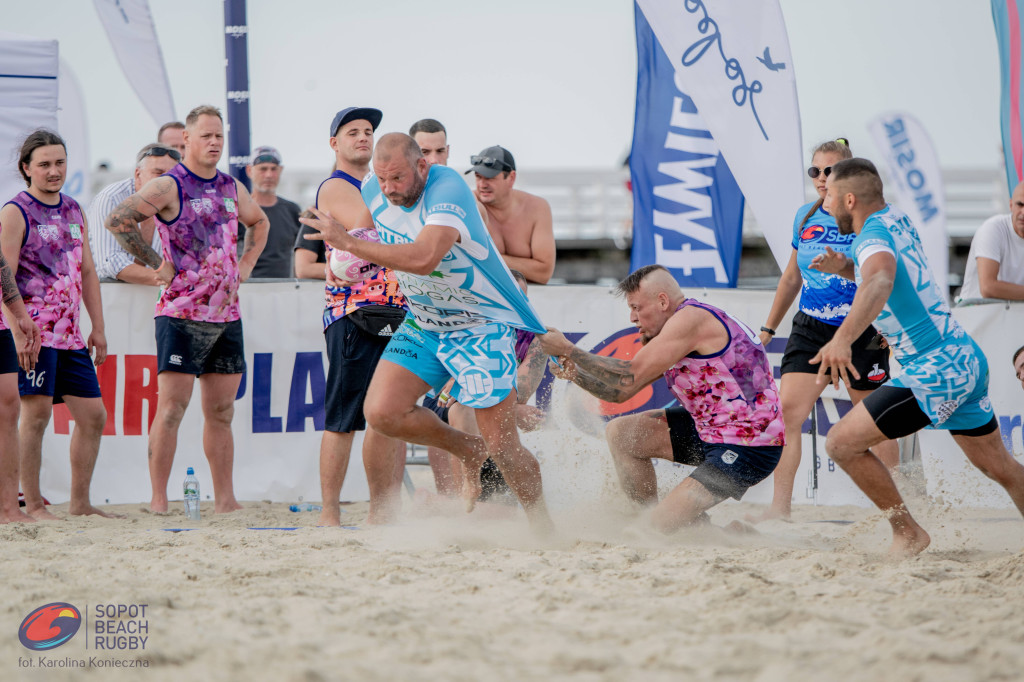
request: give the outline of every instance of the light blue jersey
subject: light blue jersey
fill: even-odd
[[[427,331],[446,332],[464,329],[492,322],[500,322],[537,333],[546,331],[501,257],[481,217],[471,190],[458,172],[445,166],[435,165],[430,168],[423,192],[412,208],[392,205],[382,193],[378,180],[371,176],[362,184],[362,196],[373,218],[381,242],[387,244],[412,243],[426,225],[449,226],[459,231],[459,240],[444,257],[434,272],[425,276],[396,271],[400,288],[419,327]]]
[[[813,258],[826,252],[826,247],[830,247],[836,252],[848,257],[855,234],[844,235],[840,234],[834,218],[820,207],[804,223],[804,218],[815,204],[809,203],[799,208],[794,219],[792,247],[797,251],[797,262],[802,278],[802,286],[800,300],[800,310],[812,317],[826,323],[837,326],[842,323],[849,311],[857,286],[842,276],[822,272],[809,267]]]
[[[930,417],[933,427],[968,430],[984,425],[992,419],[992,409],[987,395],[988,365],[983,352],[953,317],[940,289],[933,279],[917,231],[907,217],[890,205],[871,215],[852,245],[857,283],[861,282],[860,265],[878,253],[889,253],[897,262],[892,292],[874,324],[885,336],[902,368],[902,374],[892,380],[891,385],[911,389],[921,409]]]

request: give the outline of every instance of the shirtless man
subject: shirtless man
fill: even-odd
[[[530,283],[545,284],[550,280],[554,269],[556,250],[552,227],[552,216],[550,206],[546,200],[522,191],[513,189],[516,177],[515,162],[511,152],[499,146],[492,146],[471,157],[472,167],[466,173],[475,173],[476,187],[474,194],[488,231],[509,268],[522,272]]]

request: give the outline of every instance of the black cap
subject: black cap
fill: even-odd
[[[486,148],[470,159],[472,166],[465,174],[474,172],[486,178],[493,178],[503,172],[516,170],[515,162],[511,152],[498,145]]]
[[[339,128],[351,121],[356,120],[366,120],[370,122],[374,132],[379,125],[382,119],[382,112],[378,109],[363,107],[350,107],[338,112],[333,118],[330,131],[330,136],[335,137]]]

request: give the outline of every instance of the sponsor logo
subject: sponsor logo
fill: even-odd
[[[182,356],[177,354],[172,354],[169,359],[170,364],[178,365],[182,365]]]
[[[453,213],[462,219],[465,219],[466,214],[464,209],[456,204],[448,203],[441,203],[433,206],[430,212],[446,212]]]
[[[377,335],[380,336],[387,336],[389,337],[393,335],[394,331],[390,323],[380,330]]]
[[[42,240],[47,241],[56,241],[59,237],[60,230],[57,225],[49,224],[38,224],[37,230]]]
[[[397,354],[414,360],[418,359],[417,353],[413,350],[402,348],[393,348],[389,346],[385,350],[385,354]]]
[[[886,371],[879,367],[878,363],[875,363],[869,371],[867,375],[869,380],[876,383],[879,383],[884,381],[886,377]]]
[[[229,156],[229,164],[233,166],[245,166],[249,164],[250,160],[250,156]]]
[[[23,646],[33,651],[47,651],[65,644],[77,633],[82,623],[81,613],[74,605],[64,602],[54,602],[35,609],[25,617],[18,631],[19,639]]]
[[[228,211],[233,213],[237,212],[236,205],[234,200],[230,198],[224,198],[224,202],[225,206]]]
[[[245,25],[235,25],[231,26],[225,26],[225,34],[230,36],[234,38],[239,38],[245,36],[248,32],[248,27]]]
[[[821,225],[814,224],[805,227],[801,233],[800,238],[802,242],[808,242],[817,241],[824,237],[826,233],[826,228]]]
[[[71,234],[74,239],[81,239],[82,235],[81,230],[81,225],[73,223],[69,225],[69,229]]]
[[[250,95],[249,91],[228,91],[227,96],[228,100],[232,102],[238,103],[242,103],[248,101]]]
[[[474,398],[484,398],[490,395],[494,388],[494,382],[491,376],[484,371],[477,368],[469,368],[461,373],[458,380],[460,387]]]
[[[936,408],[936,416],[937,424],[942,424],[956,411],[959,406],[957,400],[947,400],[940,403]]]
[[[727,450],[722,454],[721,459],[723,463],[731,465],[738,459],[738,455],[735,451]]]

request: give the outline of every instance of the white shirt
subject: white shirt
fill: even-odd
[[[999,262],[998,280],[1024,285],[1024,240],[1013,230],[1011,214],[993,216],[985,221],[977,231],[972,241],[967,261],[964,283],[959,295],[960,300],[983,299],[980,289],[976,259],[980,256]]]
[[[116,207],[135,192],[133,179],[129,178],[107,186],[95,195],[88,208],[87,215],[89,226],[89,241],[97,273],[100,278],[117,279],[117,274],[126,267],[136,262],[135,258],[121,247],[113,234],[105,226],[106,220]],[[161,242],[158,229],[154,229],[151,246],[158,254],[162,252]]]

